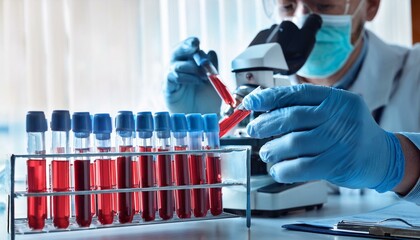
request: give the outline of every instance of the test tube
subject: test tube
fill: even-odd
[[[242,103],[240,103],[235,109],[233,113],[229,116],[220,121],[219,126],[220,130],[219,137],[221,138],[244,119],[252,112],[249,110],[245,109]],[[257,93],[261,91],[262,89],[261,87],[257,87],[256,89],[251,92],[252,93]]]
[[[203,119],[201,115],[197,113],[187,114],[188,132],[188,146],[190,150],[202,150],[203,124]],[[195,185],[206,184],[205,175],[205,167],[203,159],[203,154],[190,154],[189,158],[190,176],[191,184]],[[206,189],[202,188],[203,189],[192,189],[192,207],[193,213],[195,217],[202,217],[206,216],[208,209],[208,203],[207,198]]]
[[[52,153],[59,154],[65,154],[69,153],[69,133],[71,126],[70,114],[69,111],[63,110],[55,110],[52,114],[51,124],[52,136]],[[53,158],[51,165],[51,187],[54,192],[69,191],[70,179],[70,166],[68,158],[60,157],[58,158]],[[58,228],[66,228],[69,226],[70,208],[70,196],[53,196],[51,204],[52,206],[52,217],[54,226]]]
[[[205,143],[205,149],[209,150],[216,149],[220,149],[219,129],[218,122],[218,118],[216,114],[203,114],[204,123]],[[221,165],[220,154],[216,153],[208,153],[206,157],[206,175],[208,183],[211,184],[221,183]],[[210,213],[214,216],[220,215],[223,211],[222,202],[222,193],[221,188],[209,188],[209,199]]]
[[[139,152],[152,152],[153,146],[153,132],[154,128],[153,119],[151,112],[138,112],[136,118],[136,130],[138,133],[138,140]],[[139,184],[141,188],[153,187],[155,183],[154,171],[155,167],[154,163],[153,156],[149,155],[140,155],[139,158],[139,171],[140,169]],[[156,192],[152,191],[140,191],[141,207],[142,217],[144,221],[152,221],[155,219],[156,211]]]
[[[90,135],[92,131],[92,123],[90,115],[88,112],[75,112],[72,116],[72,130],[74,134],[74,152],[82,154],[90,152]],[[87,191],[92,190],[91,181],[92,178],[91,173],[91,165],[89,157],[77,157],[74,161],[74,191]],[[75,195],[75,212],[77,224],[81,227],[89,227],[92,221],[92,200],[93,196],[87,194],[85,195]]]
[[[187,150],[187,132],[188,128],[185,114],[180,113],[176,113],[171,116],[172,124],[173,128],[172,132],[174,151],[183,151]],[[174,154],[174,178],[176,186],[190,185],[189,177],[188,164],[188,154]],[[188,189],[175,190],[175,207],[178,218],[191,218],[191,207],[190,190]]]
[[[28,154],[46,154],[45,141],[45,133],[47,130],[47,122],[44,113],[40,111],[29,111],[26,116],[26,130],[28,139],[27,146],[27,150]],[[36,158],[34,157],[27,160],[27,193],[37,193],[46,191],[46,160],[43,158]],[[42,230],[45,225],[45,220],[47,217],[47,196],[43,196],[39,197],[27,197],[27,215],[29,228],[36,230]]]
[[[132,111],[119,111],[117,116],[115,120],[116,124],[116,144],[118,151],[123,152],[133,152],[134,128],[134,117]],[[117,185],[118,189],[131,188],[133,187],[133,183],[132,156],[119,156],[117,159]],[[134,201],[133,203],[134,197],[133,192],[128,192],[126,193],[118,193],[118,217],[120,223],[127,223],[132,222],[135,212]]]
[[[104,113],[102,114],[95,114],[93,121],[93,132],[95,136],[95,146],[97,152],[111,152],[111,142],[110,137],[112,130],[112,125],[111,118],[109,114]],[[113,180],[115,173],[115,161],[108,157],[102,156],[95,160],[96,166],[96,187],[98,190],[113,189],[115,188],[115,184]],[[98,219],[101,224],[109,224],[113,223],[114,216],[113,193],[103,193],[97,195],[97,215]]]
[[[161,152],[164,151],[168,151],[171,149],[170,132],[170,116],[168,112],[156,112],[154,116],[154,129],[156,133],[156,147],[155,151]],[[168,186],[172,186],[171,159],[171,155],[166,154],[162,155],[157,155],[157,184],[159,187]],[[159,190],[158,193],[158,205],[159,215],[163,220],[167,220],[173,217],[174,208],[173,191],[171,190]]]
[[[200,50],[198,52],[193,55],[193,57],[197,65],[201,67],[205,72],[209,80],[223,101],[227,104],[233,108],[237,107],[236,106],[236,103],[235,99],[230,92],[227,87],[220,78],[218,72],[216,68],[208,58],[207,54],[204,51]]]

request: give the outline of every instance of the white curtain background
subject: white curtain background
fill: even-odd
[[[271,25],[264,15],[261,0],[0,0],[0,153],[25,152],[26,142],[24,127],[26,112],[30,110],[40,110],[45,112],[48,119],[53,109],[67,109],[71,111],[88,111],[92,113],[107,112],[114,116],[118,110],[147,111],[158,111],[165,110],[162,94],[162,85],[168,70],[171,51],[182,40],[193,35],[201,38],[201,47],[205,50],[213,49],[218,53],[220,70],[223,78],[230,88],[234,88],[234,81],[230,73],[230,61],[246,47],[258,31]],[[378,18],[368,27],[390,42],[407,46],[411,45],[410,0],[383,0]]]

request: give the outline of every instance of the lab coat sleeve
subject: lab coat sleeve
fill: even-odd
[[[407,195],[403,196],[398,195],[403,199],[414,203],[415,203],[418,205],[420,205],[420,177],[416,184],[413,188]],[[400,133],[405,136],[409,139],[420,149],[420,133]],[[419,160],[420,162],[420,159],[418,159]]]

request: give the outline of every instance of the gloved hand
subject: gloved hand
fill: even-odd
[[[402,179],[405,165],[403,153],[398,139],[391,133],[385,131],[376,124],[363,100],[360,96],[343,90],[313,85],[295,85],[295,86],[266,89],[256,94],[249,94],[243,101],[244,107],[250,110],[265,112],[249,124],[247,129],[250,136],[259,138],[278,137],[265,144],[260,150],[260,158],[265,162],[276,163],[270,168],[270,173],[276,181],[288,183],[324,179],[341,186],[353,188],[370,188],[383,192],[393,189]]]
[[[197,66],[192,57],[199,49],[199,39],[195,37],[190,37],[179,44],[174,51],[171,58],[171,69],[167,77],[167,81],[165,85],[165,97],[168,108],[171,112],[192,113],[190,112],[209,113],[220,113],[221,100],[211,84],[208,80],[204,71]],[[208,51],[208,58],[217,69],[218,64],[216,52],[212,51]]]

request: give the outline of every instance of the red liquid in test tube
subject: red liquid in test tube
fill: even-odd
[[[45,133],[47,130],[47,123],[44,112],[38,111],[29,111],[26,116],[27,147],[27,154],[45,154],[46,151],[45,146]],[[37,193],[46,192],[47,188],[46,175],[46,160],[41,158],[27,159],[27,193]],[[45,220],[47,217],[47,196],[42,196],[40,197],[27,197],[27,216],[29,228],[36,230],[42,230],[45,225]]]
[[[186,185],[190,185],[188,170],[189,169],[188,162],[188,154],[174,154],[174,171],[175,185],[177,186]],[[190,189],[182,189],[180,190],[175,190],[175,206],[178,218],[191,218],[191,206]],[[174,149],[176,151],[182,151],[187,150],[186,145],[185,147],[181,146],[175,146]]]
[[[132,187],[135,188],[139,188],[139,164],[137,160],[132,159]],[[133,195],[133,199],[134,209],[136,214],[139,213],[140,207],[140,193],[138,192],[134,192]]]
[[[132,174],[132,157],[128,156],[121,156],[117,158],[117,164],[118,174],[117,172],[118,180],[118,189],[132,188],[133,175]],[[126,193],[118,193],[118,216],[120,223],[126,223],[131,222],[135,213],[134,203],[133,201],[134,197],[132,192],[128,192]],[[132,152],[133,147],[129,146],[120,146],[119,151],[122,152]]]
[[[219,128],[218,122],[218,118],[216,114],[203,114],[204,124],[204,128],[206,148],[207,150],[220,149]],[[207,180],[209,184],[216,184],[222,182],[221,173],[221,161],[219,153],[206,153],[206,174]],[[222,200],[222,192],[221,188],[209,188],[209,197],[210,213],[214,216],[220,215],[223,211]]]
[[[197,65],[200,66],[203,71],[205,71],[206,75],[207,75],[209,80],[217,92],[224,102],[234,108],[236,107],[236,102],[234,98],[231,94],[227,87],[221,80],[218,75],[218,72],[216,68],[210,60],[208,55],[204,52],[204,51],[200,50],[194,54],[193,58]]]
[[[70,171],[69,166],[69,160],[53,160],[51,164],[52,174],[52,185],[53,191],[57,192],[64,191],[69,191],[69,175]],[[58,228],[66,228],[69,226],[70,206],[70,196],[53,196],[52,199],[53,223]]]
[[[209,154],[206,159],[207,169],[207,175],[208,183],[210,184],[221,183],[221,162],[220,157],[216,156],[209,156],[212,154]],[[221,214],[223,210],[222,205],[222,193],[221,188],[210,188],[209,191],[209,196],[210,211],[213,216],[216,216]]]
[[[69,132],[71,128],[71,123],[69,111],[63,110],[55,110],[52,114],[51,126],[52,134],[52,152],[58,154],[65,154],[69,152]],[[58,158],[54,157],[51,163],[51,187],[54,192],[65,192],[69,191],[70,181],[70,166],[69,159],[64,158]],[[51,204],[53,223],[56,228],[66,228],[69,226],[70,210],[70,196],[52,196]]]
[[[111,170],[111,178],[113,189],[117,185],[117,181],[116,160],[112,159]],[[117,213],[118,209],[118,193],[113,193],[113,209],[114,213]]]
[[[91,177],[90,176],[90,160],[74,160],[74,187],[75,191],[87,191],[91,190],[90,181]],[[92,220],[92,216],[91,195],[75,195],[75,203],[76,221],[80,227],[89,227]]]
[[[157,155],[157,185],[160,187],[168,186],[172,186],[171,161],[171,155]],[[172,190],[159,190],[158,193],[158,203],[159,215],[163,220],[167,220],[173,218],[174,207],[173,194]],[[158,149],[159,152],[164,151],[169,151],[165,150]]]
[[[204,163],[202,155],[193,155],[189,155],[190,174],[191,184],[198,185],[205,184],[204,169]],[[193,213],[195,217],[202,217],[206,216],[207,212],[207,196],[206,189],[192,189],[192,205]]]
[[[96,159],[97,178],[96,182],[98,190],[113,189],[115,185],[114,185],[111,172],[116,168],[112,165],[115,165],[115,161],[110,159]],[[113,202],[114,194],[112,193],[97,194],[98,210],[97,215],[99,221],[103,224],[109,224],[113,223],[114,215],[114,204]]]
[[[251,113],[251,111],[244,108],[244,107],[241,102],[236,108],[233,113],[229,116],[220,121],[219,126],[220,130],[219,135],[220,139],[222,137],[232,129],[244,119]],[[249,94],[253,94],[258,93],[262,91],[262,88],[259,86]]]
[[[235,111],[228,117],[222,120],[219,124],[220,130],[219,137],[222,137],[238,124],[244,119],[251,113],[251,111],[244,109],[235,109]]]
[[[237,107],[235,106],[236,102],[234,98],[230,92],[225,84],[220,80],[219,76],[215,74],[210,74],[212,75],[208,75],[208,77],[210,81],[216,90],[219,95],[225,103],[229,105],[233,108]]]
[[[187,114],[188,130],[188,150],[202,150],[202,141],[204,125],[203,119],[201,114]],[[206,184],[205,173],[205,163],[203,158],[203,154],[189,154],[189,168],[190,180],[192,185],[197,185]],[[203,217],[207,215],[208,207],[207,189],[203,188],[199,189],[191,189],[192,195],[192,210],[195,217]]]
[[[96,188],[96,162],[92,162],[94,163],[90,163],[90,188],[91,190],[95,190]],[[92,194],[91,197],[91,215],[92,217],[96,215],[96,201],[97,195]]]
[[[139,158],[140,180],[140,188],[154,187],[155,183],[154,175],[154,171],[155,165],[153,160],[153,156],[149,155],[140,155]],[[146,221],[152,221],[155,219],[156,211],[156,192],[152,191],[140,191],[142,218]],[[147,147],[140,146],[139,148],[140,152],[152,152],[152,146],[145,146]]]
[[[27,162],[27,191],[33,193],[42,192],[46,191],[46,159],[28,159]],[[41,197],[27,197],[28,224],[30,228],[36,230],[40,230],[44,228],[45,224],[45,220],[47,217],[47,199],[46,195]]]
[[[171,120],[170,116],[168,112],[156,112],[154,115],[154,129],[156,137],[155,151],[160,152],[165,152],[171,150]],[[158,187],[172,186],[172,162],[171,155],[167,154],[160,154],[156,156],[156,169],[157,183]],[[161,219],[166,220],[173,218],[174,208],[173,190],[158,190],[158,209],[159,215]]]
[[[111,152],[111,142],[110,137],[112,130],[112,123],[110,115],[106,113],[101,114],[95,114],[93,120],[93,132],[95,136],[95,142],[96,152],[103,153]],[[106,190],[115,188],[116,174],[115,160],[114,160],[107,156],[102,156],[95,160],[96,166],[96,186],[97,190]],[[117,193],[102,193],[97,195],[97,218],[101,224],[109,224],[113,223],[115,211],[114,201],[115,202],[114,197]]]

